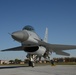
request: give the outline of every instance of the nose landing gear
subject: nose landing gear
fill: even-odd
[[[29,57],[26,58],[29,58],[28,62],[28,66],[34,67],[35,66],[34,55],[30,54],[26,55]]]

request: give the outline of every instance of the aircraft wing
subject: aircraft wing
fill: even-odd
[[[73,49],[71,50],[76,49],[76,45],[64,45],[54,44],[50,44],[43,41],[42,41],[35,39],[37,40],[39,45],[41,45],[49,49],[49,51],[55,52],[56,54],[60,55],[64,55],[69,56],[70,54],[63,51],[64,50],[69,50]],[[18,46],[20,47],[8,48],[10,49],[0,50],[3,51],[20,51],[24,50],[24,47],[22,46]],[[26,47],[27,47],[27,46],[26,45]]]
[[[55,44],[50,44],[43,41],[40,41],[36,39],[39,43],[40,44],[49,49],[49,51],[52,51],[59,55],[64,55],[69,56],[70,54],[63,51],[64,50],[69,50],[73,49],[71,50],[76,49],[76,45],[67,45]]]
[[[21,46],[17,47],[6,49],[0,51],[19,51],[23,50],[23,47]]]
[[[46,43],[46,47],[50,48],[48,49],[51,50],[57,54],[60,55],[70,56],[70,54],[63,51],[64,50],[72,50],[76,49],[76,45],[64,45],[54,44],[50,44]]]

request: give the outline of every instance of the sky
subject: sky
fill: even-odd
[[[7,33],[11,33],[18,30],[21,30],[24,26],[29,25],[33,26],[36,32],[42,39],[44,38],[45,28],[47,27],[49,32],[48,37],[48,42],[52,44],[61,44],[72,45],[76,45],[76,0],[0,0],[0,50],[1,50],[14,47],[18,46],[22,45],[21,44],[13,40],[11,36]],[[17,52],[13,52],[14,51],[10,52],[0,52],[0,59],[5,60],[16,59],[14,58],[25,59],[26,57],[26,53],[23,51]],[[70,57],[76,57],[76,50],[70,50],[66,51],[66,52],[70,53]],[[56,55],[54,52],[52,55],[52,57],[64,57],[62,56]]]

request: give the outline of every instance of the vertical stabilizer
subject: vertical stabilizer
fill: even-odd
[[[44,39],[45,42],[48,42],[48,28],[46,28]]]

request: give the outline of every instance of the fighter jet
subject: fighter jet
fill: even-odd
[[[31,54],[39,56],[45,56],[49,54],[50,51],[50,55],[53,51],[54,52],[59,55],[63,55],[68,56],[71,54],[64,52],[64,50],[76,49],[76,45],[67,45],[55,44],[51,44],[47,43],[48,37],[48,28],[46,28],[44,40],[43,40],[36,34],[35,30],[32,26],[28,25],[26,25],[22,30],[14,32],[11,34],[12,38],[22,44],[21,45],[21,46],[16,47],[3,50],[0,51],[24,51],[28,53],[29,54]]]

